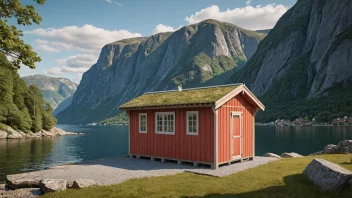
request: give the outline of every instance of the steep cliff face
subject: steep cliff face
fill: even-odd
[[[285,13],[268,35],[261,43],[256,53],[249,61],[244,69],[233,77],[239,81],[245,80],[247,84],[255,94],[262,95],[268,92],[271,88],[276,91],[285,92],[288,98],[303,97],[311,98],[319,96],[336,83],[341,83],[352,79],[352,16],[350,12],[352,9],[352,1],[346,0],[331,1],[325,0],[300,0],[286,13]]]
[[[123,103],[147,91],[172,89],[176,88],[176,84],[182,83],[184,87],[190,87],[208,85],[222,84],[229,80],[229,77],[245,64],[247,60],[254,54],[260,41],[264,38],[265,34],[246,30],[233,25],[212,20],[207,20],[200,23],[184,27],[173,33],[162,33],[143,38],[135,38],[119,41],[106,45],[102,50],[98,61],[84,74],[81,82],[74,96],[70,107],[56,116],[60,123],[87,123],[111,117],[118,113],[117,107]]]
[[[279,118],[292,119],[303,116],[314,117],[321,121],[330,121],[336,117],[350,116],[352,112],[350,100],[352,82],[352,17],[350,13],[352,9],[352,1],[346,0],[329,1],[325,0],[298,0],[296,4],[283,16],[260,44],[256,52],[242,70],[233,75],[229,82],[239,82],[246,81],[246,85],[259,96],[267,108],[266,112],[257,114],[258,121],[272,121]]]

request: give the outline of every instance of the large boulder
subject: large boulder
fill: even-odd
[[[34,173],[22,173],[24,174],[7,175],[6,182],[6,186],[11,189],[26,188],[39,188],[40,186],[41,177]]]
[[[267,157],[277,158],[280,159],[281,157],[279,155],[272,153],[267,153],[262,156]]]
[[[334,154],[339,153],[339,149],[337,145],[331,144],[329,144],[325,146],[323,152],[325,154]]]
[[[75,180],[73,183],[72,188],[77,188],[82,189],[80,188],[85,188],[93,186],[97,185],[96,184],[96,182],[92,180],[88,179],[77,179],[79,180]]]
[[[7,133],[4,131],[0,130],[0,139],[6,139],[7,137]]]
[[[45,179],[41,181],[40,187],[41,191],[45,194],[51,192],[61,191],[66,190],[67,182],[66,180],[60,179]]]
[[[310,156],[315,155],[319,155],[324,154],[323,151],[317,151],[319,152],[315,152],[309,155]]]
[[[303,172],[313,183],[315,185],[321,190],[323,191],[330,190],[340,190],[344,188],[349,185],[349,181],[352,177],[352,172],[339,166],[336,164],[330,162],[323,159],[313,159],[311,163],[307,166]]]
[[[24,137],[17,131],[16,131],[10,127],[8,127],[7,130],[8,133],[7,138],[9,139],[13,139],[24,138],[26,137]]]
[[[281,155],[282,158],[291,158],[304,157],[302,155],[292,152],[289,153],[287,152],[283,153]]]
[[[340,141],[338,144],[339,149],[339,153],[352,153],[352,140],[342,140],[344,141]]]

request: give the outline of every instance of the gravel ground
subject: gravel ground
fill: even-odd
[[[115,157],[113,158],[106,158],[97,160],[89,161],[83,163],[68,165],[57,166],[52,168],[35,172],[44,179],[46,178],[55,179],[65,179],[69,181],[72,181],[76,179],[90,179],[95,181],[99,185],[105,185],[118,184],[133,178],[139,178],[157,176],[171,175],[184,172],[193,172],[195,173],[221,177],[229,175],[246,169],[251,168],[276,160],[275,158],[263,157],[255,157],[255,160],[241,163],[236,163],[222,167],[216,170],[211,169],[208,167],[195,167],[187,164],[183,165],[179,165],[173,162],[169,162],[163,163],[159,161],[152,161],[145,159],[132,159],[125,157]]]
[[[42,195],[42,194],[39,188],[28,188],[15,190],[15,191],[5,188],[5,184],[0,184],[0,198],[34,198],[39,196]]]
[[[276,158],[266,157],[261,157],[257,156],[254,160],[250,161],[244,161],[243,163],[237,162],[230,165],[225,165],[215,170],[208,168],[184,170],[186,171],[195,173],[219,177],[229,176],[230,175],[241,171],[261,165],[277,160]]]

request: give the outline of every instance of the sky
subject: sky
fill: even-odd
[[[40,74],[56,77],[65,77],[79,84],[83,73],[96,63],[101,49],[106,44],[119,40],[133,37],[148,36],[161,32],[175,31],[183,26],[196,23],[206,19],[214,19],[231,23],[249,30],[268,29],[273,27],[281,16],[291,7],[295,4],[296,0],[73,0],[46,0],[45,5],[35,5],[36,10],[43,19],[40,25],[22,26],[18,27],[24,32],[23,39],[25,43],[30,44],[43,60],[36,64],[36,69],[32,69],[22,66],[19,72],[21,76]],[[33,4],[33,0],[22,0],[23,5]]]

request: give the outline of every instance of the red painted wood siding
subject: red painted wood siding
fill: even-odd
[[[214,162],[214,113],[210,107],[200,107],[198,108],[179,108],[169,109],[135,110],[129,111],[130,121],[130,154],[136,155],[149,156],[164,158],[176,159],[188,161],[192,161],[212,163]],[[155,134],[155,112],[175,112],[175,135]],[[198,136],[190,135],[186,134],[186,111],[198,111],[199,118],[199,132]],[[139,113],[147,113],[147,134],[139,133],[139,132]]]
[[[231,121],[230,116],[232,111],[243,112],[243,132],[242,130],[243,136],[243,146],[242,144],[243,152],[243,157],[252,157],[254,154],[253,148],[254,128],[254,119],[253,108],[240,94],[230,100],[218,109],[218,158],[218,163],[222,163],[225,162],[230,161],[231,157],[230,151],[231,147],[230,142],[230,123]]]

